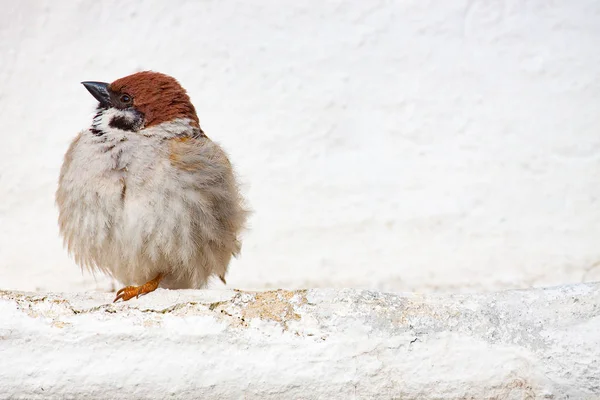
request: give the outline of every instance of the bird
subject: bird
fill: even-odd
[[[249,214],[235,173],[226,152],[206,135],[200,126],[199,118],[187,92],[174,77],[154,71],[141,71],[111,82],[88,81],[80,82],[98,102],[90,127],[80,132],[72,141],[64,157],[55,197],[58,210],[58,226],[65,246],[80,268],[106,273],[126,286],[116,292],[115,301],[126,301],[151,292],[159,287],[170,289],[197,289],[205,287],[210,277],[217,276],[224,284],[231,258],[241,251],[241,237]]]

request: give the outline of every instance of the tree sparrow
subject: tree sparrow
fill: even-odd
[[[152,291],[159,286],[167,288],[202,288],[213,273],[224,282],[230,259],[240,251],[239,235],[246,221],[247,215],[231,165],[225,152],[203,133],[195,109],[186,92],[174,78],[160,73],[145,71],[110,82],[81,82],[99,102],[91,127],[81,132],[72,142],[64,158],[56,198],[59,214],[59,227],[66,246],[81,267],[106,272],[127,286],[117,292],[115,300],[127,300]]]

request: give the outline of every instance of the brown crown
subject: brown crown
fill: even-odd
[[[133,106],[145,115],[145,127],[148,127],[180,118],[187,118],[191,120],[193,126],[199,127],[199,121],[195,109],[190,100],[185,90],[176,79],[167,75],[161,73],[150,71],[143,71],[118,79],[110,84],[110,90],[119,94],[127,94],[133,98]]]

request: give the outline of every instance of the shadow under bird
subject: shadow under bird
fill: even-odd
[[[110,275],[127,286],[117,292],[115,300],[128,300],[161,287],[175,289],[202,288],[213,274],[224,282],[230,260],[240,252],[239,236],[246,222],[247,214],[230,161],[222,148],[206,136],[200,126],[198,117],[187,93],[173,77],[146,70],[111,82],[81,82],[99,103],[91,125],[76,136],[66,153],[60,174],[56,200],[59,212],[59,228],[67,249],[81,267],[101,271]]]

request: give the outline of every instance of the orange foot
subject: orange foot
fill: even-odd
[[[117,302],[120,298],[124,301],[130,300],[134,297],[138,298],[140,296],[151,292],[157,289],[158,286],[164,275],[159,273],[155,278],[147,282],[141,286],[128,286],[121,289],[116,293],[116,297],[113,302]]]

